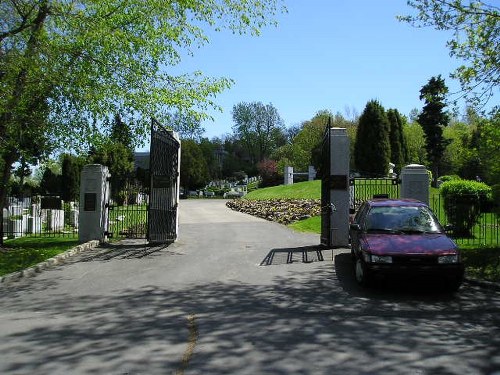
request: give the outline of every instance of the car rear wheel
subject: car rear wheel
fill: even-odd
[[[364,263],[361,259],[357,258],[355,262],[355,268],[354,266],[355,276],[356,280],[358,284],[364,287],[368,286],[370,282],[370,278],[369,271]]]

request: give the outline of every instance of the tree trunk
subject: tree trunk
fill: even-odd
[[[0,172],[0,247],[4,246],[3,245],[4,231],[3,224],[3,210],[6,206],[7,190],[7,185],[9,181],[12,171],[12,167],[15,161],[11,153],[6,156],[4,154],[3,168]]]

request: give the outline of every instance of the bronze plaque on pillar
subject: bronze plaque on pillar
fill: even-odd
[[[96,193],[85,193],[84,196],[84,211],[96,211],[97,195]]]

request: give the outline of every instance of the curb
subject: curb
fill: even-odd
[[[98,246],[100,242],[97,240],[94,240],[81,244],[45,261],[23,270],[8,274],[0,277],[0,286],[4,285],[13,281],[19,280],[25,277],[32,277],[40,273],[44,270],[52,267],[62,263],[67,259],[82,252],[89,250]]]

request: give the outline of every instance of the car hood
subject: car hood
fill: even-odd
[[[433,254],[437,255],[448,254],[456,252],[457,247],[453,241],[444,234],[365,234],[363,240],[366,249],[372,253],[377,255],[390,254]]]

